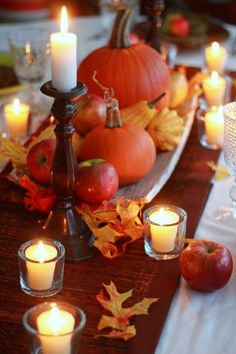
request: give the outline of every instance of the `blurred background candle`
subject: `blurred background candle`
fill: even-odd
[[[37,319],[38,331],[39,331],[43,354],[71,354],[71,338],[75,323],[75,319],[73,315],[69,312],[64,310],[59,309],[55,303],[51,303],[51,310],[43,312],[39,315]]]
[[[13,138],[19,137],[26,136],[27,132],[29,115],[29,106],[21,102],[20,101],[20,100],[16,98],[13,102],[8,104],[4,106],[4,114],[7,126],[7,128],[9,135]]]
[[[225,66],[227,58],[227,51],[224,47],[220,46],[218,42],[213,42],[211,46],[206,48],[205,51],[205,59],[207,67],[209,72],[216,71],[221,75],[224,71]]]
[[[72,33],[68,33],[68,21],[66,9],[67,8],[63,7],[61,13],[61,33],[53,33],[50,38],[51,42],[51,49],[52,71],[52,86],[56,89],[61,92],[68,92],[72,89],[77,86],[77,60],[76,56],[77,48],[77,40],[76,35]]]
[[[211,75],[211,76],[206,77],[203,81],[203,89],[207,105],[210,107],[213,106],[218,106],[223,104],[224,102],[225,93],[226,85],[226,80],[222,77],[220,77],[216,71],[213,71]]]
[[[53,261],[57,255],[57,249],[51,245],[45,244],[41,241],[38,243],[33,245],[26,248],[25,252],[26,260],[27,258],[26,264],[28,279],[28,283],[31,288],[35,290],[44,290],[48,289],[52,286],[54,274],[55,269],[56,261]]]
[[[216,107],[212,107],[212,109],[205,114],[205,128],[207,141],[208,143],[213,145],[214,144],[218,145],[221,147],[223,146],[224,132],[224,121],[223,110],[223,106],[219,106],[218,108]]]
[[[149,216],[150,228],[151,237],[152,241],[152,245],[154,250],[160,252],[169,252],[174,249],[175,240],[177,232],[177,225],[171,225],[179,222],[179,215],[173,211],[165,209],[164,207],[159,210],[154,212]]]

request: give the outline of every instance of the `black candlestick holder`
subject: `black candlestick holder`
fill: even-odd
[[[145,8],[148,14],[150,23],[150,28],[149,33],[147,38],[147,42],[155,49],[160,53],[161,52],[160,43],[160,31],[162,23],[162,14],[165,8],[165,1],[163,0],[146,0],[145,3]]]
[[[87,91],[87,87],[77,81],[77,86],[69,92],[60,92],[52,87],[52,82],[50,80],[41,86],[41,92],[46,95],[54,98],[54,102],[51,109],[52,114],[58,123],[54,129],[57,141],[52,168],[51,186],[56,197],[56,202],[41,230],[41,234],[61,241],[66,250],[66,260],[79,262],[90,258],[93,254],[93,238],[92,233],[86,224],[81,218],[75,208],[74,198],[76,178],[76,163],[72,145],[72,137],[74,130],[71,120],[77,110],[77,105],[74,98],[84,95]]]

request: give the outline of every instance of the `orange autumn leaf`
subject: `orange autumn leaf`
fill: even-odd
[[[33,211],[39,211],[45,213],[49,213],[55,201],[55,196],[53,193],[51,188],[39,189],[39,187],[27,176],[25,175],[18,179],[18,182],[26,191],[24,199],[24,204],[26,209]]]
[[[143,225],[139,217],[139,213],[144,205],[132,200],[126,200],[122,197],[117,200],[117,202],[115,206],[106,202],[97,208],[82,204],[78,207],[78,211],[81,213],[84,219],[96,238],[94,245],[105,257],[112,258],[116,257],[124,253],[127,245],[143,236]]]
[[[150,305],[158,300],[158,298],[146,298],[130,307],[123,307],[123,303],[132,296],[133,290],[131,289],[124,293],[119,293],[116,288],[115,284],[111,281],[110,285],[103,284],[108,296],[106,296],[102,289],[96,297],[98,301],[103,307],[107,311],[111,312],[112,316],[102,315],[98,325],[98,330],[102,330],[106,328],[112,328],[112,332],[96,335],[99,336],[104,336],[110,338],[121,338],[127,340],[132,337],[136,335],[136,331],[135,326],[131,325],[129,321],[132,316],[137,315],[147,315]]]

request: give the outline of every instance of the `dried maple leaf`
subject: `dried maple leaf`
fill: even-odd
[[[138,215],[144,205],[133,200],[126,200],[120,197],[117,201],[116,206],[106,203],[103,204],[95,209],[87,205],[83,204],[78,207],[78,211],[82,214],[84,219],[96,238],[94,245],[105,256],[109,258],[113,258],[123,254],[127,245],[132,242],[143,236],[143,225]]]
[[[29,177],[25,175],[18,179],[18,183],[25,189],[28,191],[25,193],[24,202],[25,208],[32,211],[39,211],[44,213],[48,213],[50,212],[55,201],[55,196],[53,193],[51,188],[39,189],[39,187],[32,181],[31,181]]]
[[[230,174],[226,167],[223,165],[216,166],[216,164],[212,161],[208,161],[207,164],[215,173],[214,178],[216,180],[221,180],[229,176],[230,176]]]
[[[27,151],[28,151],[26,147],[24,147],[20,141],[12,140],[14,139],[1,138],[0,156],[0,160],[6,162],[9,160],[11,161],[13,167],[18,175],[22,175],[26,173],[27,173],[27,166],[26,161]]]
[[[111,338],[122,338],[126,340],[136,335],[136,331],[135,326],[131,325],[129,321],[131,317],[135,315],[139,315],[148,314],[148,310],[151,304],[157,301],[159,298],[146,298],[130,307],[123,308],[123,304],[126,300],[132,296],[132,289],[124,293],[119,293],[116,288],[115,284],[111,281],[110,285],[102,284],[106,290],[108,297],[106,297],[102,289],[96,297],[98,302],[102,305],[104,309],[112,313],[113,316],[103,315],[100,320],[98,326],[98,331],[108,327],[113,329],[111,332],[97,335],[98,336],[103,336]]]

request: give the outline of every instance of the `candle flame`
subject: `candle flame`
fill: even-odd
[[[218,71],[212,71],[211,78],[212,83],[213,85],[217,85],[219,80],[219,76],[217,72]]]
[[[61,318],[59,310],[56,303],[53,303],[50,305],[51,307],[49,321],[48,326],[49,324],[50,329],[55,333],[59,332],[61,325]]]
[[[13,100],[12,108],[14,113],[17,114],[20,112],[20,100],[17,98]]]
[[[61,33],[64,34],[68,32],[68,18],[67,11],[65,6],[63,6],[61,12]]]
[[[30,54],[31,50],[30,44],[28,41],[25,45],[25,52],[26,54]]]
[[[45,244],[41,241],[39,241],[38,246],[38,251],[37,249],[39,259],[39,263],[43,263],[45,261],[46,251],[44,245]]]
[[[219,53],[219,47],[220,49],[219,44],[218,42],[213,42],[212,45],[212,50],[215,55]]]

